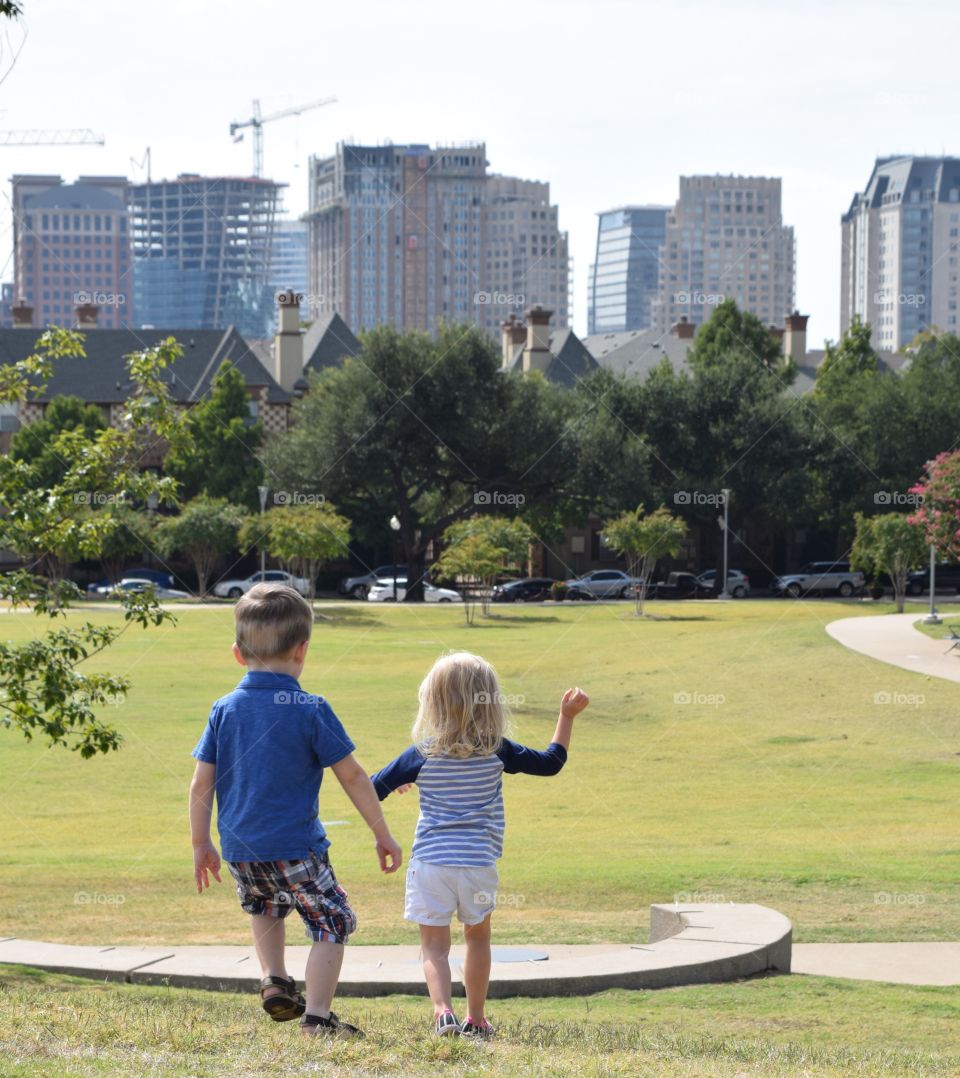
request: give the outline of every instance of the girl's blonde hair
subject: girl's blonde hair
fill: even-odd
[[[494,668],[482,658],[467,652],[455,652],[439,658],[421,683],[419,690],[419,710],[413,726],[413,740],[424,755],[464,758],[476,755],[491,755],[499,750],[508,727],[508,714]]]

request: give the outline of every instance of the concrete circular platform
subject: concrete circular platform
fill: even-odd
[[[647,944],[548,945],[536,948],[494,947],[490,997],[580,995],[615,987],[648,988],[733,980],[771,970],[790,971],[792,928],[787,918],[773,910],[754,904],[652,905],[650,938]],[[0,963],[13,963],[98,979],[218,990],[249,991],[261,975],[252,948],[224,946],[137,947],[87,947],[8,938],[0,940]],[[418,946],[347,946],[338,994],[342,996],[377,996],[394,993],[425,995]],[[303,979],[308,947],[288,947],[288,969],[299,980]],[[462,948],[453,948],[454,994],[463,995],[461,968]]]

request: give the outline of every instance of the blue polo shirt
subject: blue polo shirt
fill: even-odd
[[[192,754],[196,759],[216,765],[217,824],[224,859],[231,862],[294,860],[308,857],[311,850],[320,853],[330,845],[319,819],[319,793],[324,769],[349,756],[356,748],[326,699],[303,692],[295,677],[266,671],[249,671],[234,691],[214,702],[205,730]]]

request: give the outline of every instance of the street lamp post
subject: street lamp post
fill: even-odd
[[[723,517],[720,525],[723,531],[723,586],[718,598],[728,600],[732,598],[728,588],[728,555],[729,513],[730,490],[724,487],[722,491],[724,500],[723,505]]]
[[[395,513],[388,522],[391,529],[395,534],[395,540],[392,551],[393,563],[393,599],[397,601],[397,586],[396,563],[397,554],[396,549],[396,535],[401,529],[401,523]],[[407,587],[410,588],[409,571],[408,571]]]
[[[941,620],[937,612],[935,604],[935,582],[936,560],[936,548],[934,544],[930,544],[930,551],[929,592],[929,613],[923,620],[924,624],[936,625],[941,624]]]
[[[262,544],[264,539],[263,532],[263,518],[266,508],[267,499],[269,491],[269,487],[265,485],[258,485],[258,491],[260,506],[261,541],[260,564],[261,584],[265,578],[265,548]]]

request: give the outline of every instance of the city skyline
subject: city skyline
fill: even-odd
[[[435,5],[423,4],[417,48],[431,56],[430,64],[407,64],[388,96],[382,79],[368,79],[371,67],[387,77],[397,64],[396,45],[410,35],[409,14],[374,2],[361,35],[346,11],[323,13],[324,38],[342,37],[364,47],[364,64],[356,64],[355,50],[330,50],[318,79],[312,58],[321,28],[320,13],[300,12],[294,36],[279,17],[266,20],[256,77],[235,58],[250,47],[249,28],[262,18],[262,8],[238,2],[227,21],[216,11],[174,2],[151,31],[151,54],[121,6],[109,0],[98,9],[98,40],[110,62],[87,65],[83,93],[67,98],[49,72],[70,66],[74,42],[87,30],[86,14],[60,1],[25,13],[28,41],[0,89],[4,128],[86,126],[105,133],[106,147],[4,149],[5,173],[122,174],[142,182],[144,149],[151,145],[154,179],[185,173],[249,176],[252,165],[250,134],[238,145],[229,138],[229,122],[249,116],[251,98],[260,97],[266,113],[335,93],[338,104],[264,127],[265,175],[288,185],[284,205],[295,216],[307,209],[307,158],[330,154],[341,138],[368,144],[412,139],[437,143],[486,141],[491,172],[548,181],[573,260],[572,321],[577,332],[586,333],[587,269],[595,251],[597,211],[622,204],[673,204],[679,175],[726,174],[778,176],[783,183],[783,215],[797,235],[797,306],[811,315],[810,339],[837,338],[840,328],[841,218],[877,156],[949,153],[950,108],[936,75],[949,61],[948,36],[922,33],[927,17],[949,9],[938,2],[919,3],[899,28],[902,58],[896,87],[888,86],[881,42],[883,4],[807,5],[803,11],[772,12],[753,2],[724,8],[688,2],[666,12],[650,5],[599,4],[599,18],[582,22],[572,4],[503,8],[517,37],[536,39],[539,55],[557,57],[575,46],[581,77],[571,81],[550,70],[519,69],[496,44],[500,19],[463,20],[473,45],[493,58],[482,78],[464,79],[449,37],[455,29]],[[631,61],[633,36],[605,34],[610,18],[632,25],[666,47],[646,51],[642,68]],[[12,279],[9,206],[0,239],[0,280]],[[640,109],[644,118],[632,141],[625,136],[626,119]],[[688,19],[698,32],[676,38],[680,18]],[[165,79],[165,57],[176,57],[177,79]],[[162,78],[163,93],[148,89]]]

